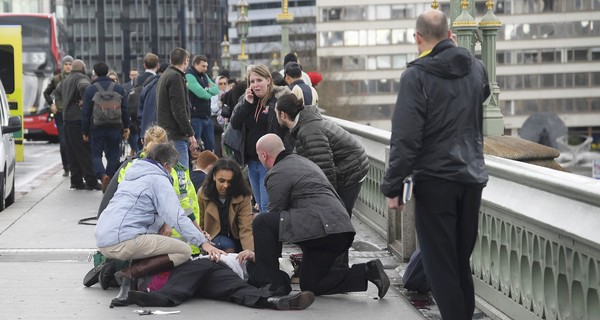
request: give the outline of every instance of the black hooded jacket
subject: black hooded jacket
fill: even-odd
[[[390,142],[390,163],[382,184],[382,192],[389,198],[401,195],[404,178],[414,173],[415,183],[432,178],[436,178],[468,184],[485,184],[488,179],[483,152],[483,103],[490,94],[487,74],[483,63],[477,59],[465,48],[457,47],[448,39],[438,43],[428,55],[419,58],[409,63],[400,80],[400,86],[392,122],[392,134]]]

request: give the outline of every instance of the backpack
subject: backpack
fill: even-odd
[[[127,103],[128,111],[131,117],[132,121],[137,121],[137,114],[140,103],[140,99],[143,85],[139,83],[138,84],[137,77],[134,82],[134,84],[129,93],[127,97]]]
[[[111,83],[106,91],[99,83],[95,83],[97,90],[92,99],[94,104],[92,114],[94,126],[100,127],[121,126],[122,111],[121,113],[122,96],[114,90],[116,83]]]

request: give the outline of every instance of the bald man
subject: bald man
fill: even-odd
[[[389,165],[382,184],[382,189],[391,208],[402,207],[403,182],[406,177],[414,174],[415,188],[415,223],[425,272],[443,319],[472,319],[475,304],[473,284],[469,261],[477,237],[478,219],[482,190],[488,179],[483,153],[483,103],[490,94],[487,74],[481,61],[477,60],[467,49],[458,47],[453,42],[446,15],[441,10],[428,10],[417,17],[415,38],[420,57],[409,63],[400,80],[399,92],[392,121],[392,130]]]
[[[71,65],[72,69],[70,75],[61,81],[59,85],[63,103],[63,116],[65,136],[69,166],[71,184],[70,188],[74,190],[101,190],[101,186],[98,182],[91,160],[91,151],[89,143],[84,142],[82,130],[82,103],[85,91],[90,84],[90,80],[85,73],[86,71],[86,65],[81,59],[75,59]]]
[[[380,299],[386,294],[390,283],[380,260],[372,260],[366,263],[356,264],[349,269],[331,271],[336,258],[351,246],[355,233],[344,205],[322,170],[310,160],[286,150],[282,140],[276,134],[267,134],[259,139],[256,145],[259,160],[269,170],[265,178],[265,182],[270,201],[268,213],[259,215],[254,219],[253,226],[255,249],[255,262],[248,265],[249,275],[249,283],[258,287],[264,287],[280,295],[288,294],[291,290],[289,275],[279,269],[278,259],[281,255],[282,242],[298,243],[303,252],[303,260],[300,272],[300,288],[318,295],[326,295],[347,292],[366,291],[369,280],[377,286]]]

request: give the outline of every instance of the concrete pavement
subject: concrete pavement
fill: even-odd
[[[95,216],[102,194],[98,191],[69,191],[69,179],[62,177],[61,167],[56,167],[56,173],[46,175],[46,180],[18,199],[15,203],[0,214],[0,307],[0,319],[139,319],[133,310],[142,309],[137,306],[108,309],[109,302],[117,293],[116,289],[103,290],[97,285],[87,288],[82,285],[83,276],[94,264],[88,259],[95,250],[94,226],[77,224],[80,219]],[[200,299],[194,299],[174,308],[148,308],[165,311],[180,310],[178,315],[153,316],[186,319],[194,317],[209,319],[269,319],[275,317],[279,319],[389,319],[424,319],[423,315],[401,294],[400,279],[397,270],[400,263],[385,250],[386,242],[355,218],[354,223],[357,230],[355,249],[350,252],[351,263],[364,262],[373,258],[381,258],[393,284],[384,299],[377,299],[377,288],[371,284],[366,292],[319,297],[309,309],[302,311],[278,311],[248,308],[225,302]]]

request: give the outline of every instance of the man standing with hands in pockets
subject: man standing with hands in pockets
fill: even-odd
[[[419,58],[409,63],[400,80],[400,87],[392,121],[392,135],[390,141],[390,162],[382,184],[382,190],[388,199],[388,205],[392,208],[401,208],[403,204],[400,198],[403,192],[403,180],[414,173],[415,221],[425,272],[443,319],[472,319],[474,308],[474,292],[469,261],[476,240],[482,191],[488,179],[483,153],[483,103],[490,94],[487,74],[483,64],[466,49],[455,46],[446,15],[440,10],[428,10],[417,17],[415,38],[419,53]]]

